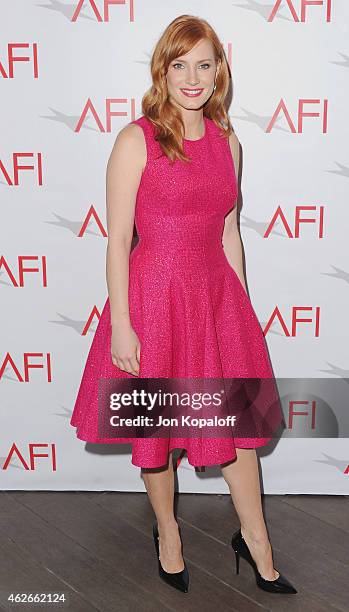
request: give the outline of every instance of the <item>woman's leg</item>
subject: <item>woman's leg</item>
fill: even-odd
[[[240,520],[242,534],[260,573],[266,580],[274,580],[280,575],[274,568],[273,564],[272,551],[263,515],[259,475],[257,457],[255,449],[244,449],[236,448],[237,459],[230,463],[221,465],[222,474],[228,485],[233,502]]]
[[[159,550],[161,563],[164,570],[171,573],[182,571],[184,568],[184,563],[181,551],[181,542],[177,523],[174,514],[174,475],[172,454],[171,450],[169,457],[167,468],[141,468],[141,472],[150,501],[157,519],[159,536]]]

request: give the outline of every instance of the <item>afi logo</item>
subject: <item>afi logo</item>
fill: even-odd
[[[89,210],[84,220],[80,230],[78,234],[78,237],[83,237],[89,223],[92,219],[92,217],[95,221],[103,237],[107,237],[107,233],[100,219],[98,214],[95,209],[93,205],[91,205]]]
[[[88,98],[74,131],[79,132],[85,120],[86,116],[90,111],[101,133],[102,132],[111,132],[112,127],[111,123],[111,119],[113,116],[122,117],[128,117],[130,114],[130,122],[136,118],[135,113],[135,99],[131,97],[130,101],[126,98],[107,98],[105,101],[105,106],[102,119],[99,115],[93,103],[90,98]],[[116,105],[125,104],[129,102],[130,108],[129,110],[113,110],[115,104]],[[103,120],[105,124],[105,128],[103,124]]]
[[[305,112],[303,107],[307,104],[321,104],[321,99],[301,99],[298,101],[297,122],[297,127],[295,126],[287,109],[285,102],[281,99],[266,130],[266,134],[270,132],[279,114],[284,114],[288,124],[292,133],[302,133],[303,129],[303,117],[320,117],[320,112]],[[322,132],[327,133],[328,100],[324,98],[323,103],[323,109],[321,109],[322,125]]]
[[[309,306],[294,306],[291,310],[291,331],[289,331],[280,311],[276,306],[271,316],[263,333],[266,334],[275,319],[279,321],[282,328],[284,332],[286,337],[296,337],[297,333],[297,323],[314,323],[314,333],[315,337],[319,337],[320,308],[319,306],[315,307]],[[298,314],[304,311],[309,311],[314,314],[314,318],[298,318]]]
[[[32,471],[36,471],[35,458],[47,458],[51,460],[52,471],[56,471],[57,467],[56,462],[56,446],[54,443],[50,444],[46,443],[41,444],[39,443],[28,443],[28,450],[29,462],[27,463],[15,443],[13,443],[8,455],[2,468],[4,471],[8,466],[13,456],[17,456],[25,470]],[[49,449],[50,454],[46,453],[39,453],[35,452],[35,448],[40,448]],[[46,467],[46,462],[45,463],[45,469]]]
[[[324,210],[324,206],[295,206],[294,219],[288,223],[285,215],[279,205],[269,224],[263,237],[268,238],[276,222],[280,219],[289,238],[300,238],[300,228],[302,224],[315,224],[318,228],[318,237],[323,239]],[[317,217],[315,214],[312,218],[302,218],[302,211],[318,211]]]
[[[85,337],[90,328],[94,318],[96,316],[99,322],[99,320],[101,315],[96,306],[93,306],[93,307],[88,318],[84,327],[81,335]]]
[[[14,287],[24,287],[24,277],[25,273],[39,273],[42,277],[42,286],[47,288],[47,273],[46,256],[42,256],[40,257],[36,255],[30,256],[18,255],[18,268],[17,270],[19,281],[18,283],[15,276],[3,255],[0,258],[0,272],[3,267],[5,269],[9,278],[11,282]],[[38,263],[38,267],[25,267],[25,261],[32,260]],[[40,280],[41,283],[41,277]]]
[[[310,417],[311,421],[310,425],[311,429],[315,429],[316,425],[316,421],[315,417],[316,413],[316,401],[311,401],[310,415],[308,411],[302,411],[294,410],[294,406],[301,405],[308,406],[310,401],[304,400],[306,401],[294,400],[289,403],[288,426],[289,430],[293,428],[293,424],[294,416],[303,416]]]
[[[52,382],[51,369],[51,357],[50,353],[45,353],[40,352],[38,353],[23,353],[22,375],[19,368],[16,364],[10,353],[7,353],[2,363],[0,361],[0,381],[7,366],[11,367],[11,369],[19,382],[30,382],[30,369],[40,369],[45,371],[47,382]],[[31,363],[31,358],[40,358],[40,363]]]
[[[331,0],[299,0],[301,18],[298,17],[292,0],[276,0],[276,1],[271,14],[267,21],[272,22],[280,6],[286,4],[295,22],[305,22],[306,18],[306,11],[308,6],[315,5],[322,6],[326,11],[326,20],[328,23],[331,19]]]
[[[7,48],[7,56],[6,63],[7,65],[5,69],[4,63],[0,62],[0,75],[4,78],[14,78],[14,72],[15,64],[19,62],[26,62],[31,63],[32,67],[33,73],[34,78],[38,78],[38,64],[37,47],[37,43],[33,43],[31,46],[29,43],[8,43]],[[28,49],[28,55],[16,55],[14,49],[21,48]]]
[[[98,22],[109,22],[109,7],[112,5],[125,5],[127,4],[126,0],[101,0],[98,4],[103,6],[103,16],[97,5],[96,0],[79,0],[73,15],[71,21],[75,22],[80,14],[81,10],[84,6],[89,6],[92,10]],[[129,0],[129,18],[130,22],[134,22],[134,0]]]
[[[37,177],[37,184],[42,187],[42,153],[27,152],[19,153],[12,153],[12,166],[8,173],[4,164],[0,158],[0,173],[2,173],[8,185],[13,186],[13,185],[18,186],[19,184],[19,172],[22,170],[26,170],[35,171],[34,177]],[[33,159],[33,164],[35,155],[35,165],[20,165],[20,158],[25,157]],[[10,176],[10,171],[13,175],[13,180]]]

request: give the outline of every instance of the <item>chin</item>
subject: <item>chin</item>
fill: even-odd
[[[180,99],[182,100],[176,99],[176,102],[183,108],[190,110],[198,110],[205,104],[206,100],[200,100],[200,102],[196,99],[191,100],[191,99],[186,100]]]

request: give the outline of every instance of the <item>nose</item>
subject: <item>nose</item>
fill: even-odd
[[[190,85],[194,86],[199,84],[199,80],[195,69],[194,67],[191,71],[189,68],[188,72],[186,82]]]

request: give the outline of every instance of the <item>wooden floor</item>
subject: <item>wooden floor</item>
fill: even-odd
[[[312,496],[302,495],[264,496],[263,500],[270,537],[273,546],[275,567],[287,576],[298,590],[298,595],[279,595],[266,593],[256,587],[252,568],[242,559],[240,565],[240,574],[236,577],[230,537],[239,524],[229,495],[184,494],[176,495],[176,515],[182,531],[184,555],[190,574],[190,591],[186,595],[160,581],[151,528],[154,516],[146,493],[5,491],[0,493],[0,537],[1,553],[0,574],[1,592],[64,592],[70,601],[64,609],[76,612],[163,611],[257,612],[262,610],[316,612],[349,611],[349,496]],[[33,606],[5,607],[2,603],[2,610],[40,610]],[[63,609],[52,605],[41,609]]]

